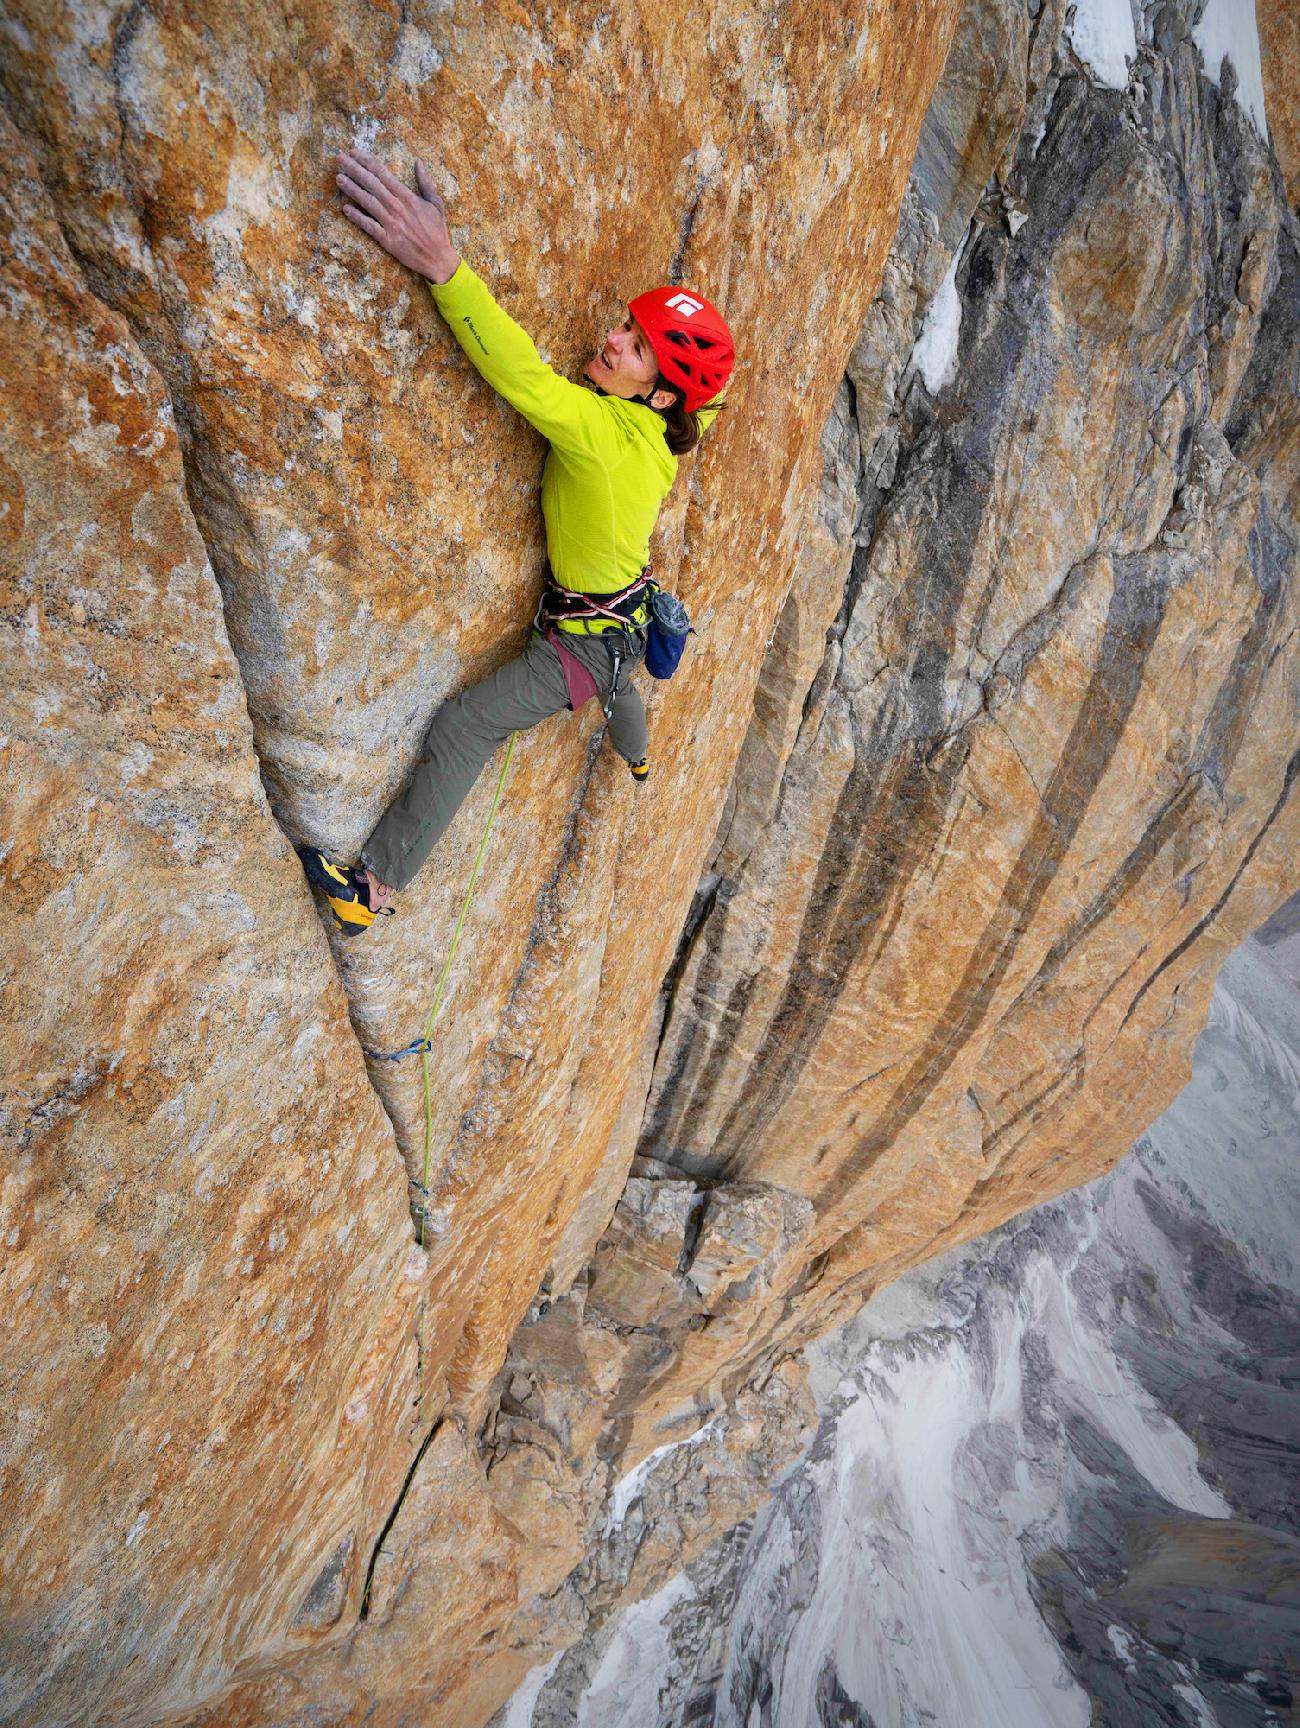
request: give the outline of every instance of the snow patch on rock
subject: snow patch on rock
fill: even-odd
[[[1236,100],[1249,115],[1262,139],[1268,139],[1260,48],[1253,0],[1207,0],[1205,10],[1191,33],[1202,56],[1206,75],[1219,86],[1223,61],[1228,59],[1237,77]]]
[[[667,1622],[670,1611],[680,1603],[692,1601],[695,1591],[683,1572],[652,1597],[633,1606],[620,1620],[618,1627],[578,1706],[573,1728],[643,1728],[658,1715],[658,1683],[668,1672],[673,1654]]]
[[[496,1728],[530,1728],[534,1707],[540,1694],[563,1658],[563,1651],[557,1653],[547,1663],[539,1665],[530,1671],[508,1702]]]
[[[951,382],[956,372],[962,312],[961,302],[956,285],[956,275],[961,255],[961,248],[955,254],[927,312],[918,338],[911,354],[909,366],[920,372],[931,395],[935,396]]]
[[[1077,0],[1066,28],[1075,52],[1089,66],[1100,83],[1121,91],[1127,88],[1130,65],[1137,57],[1137,42],[1130,0]]]
[[[721,1418],[715,1418],[692,1434],[682,1439],[670,1442],[650,1453],[617,1483],[611,1501],[603,1536],[608,1537],[620,1527],[632,1505],[643,1493],[647,1482],[655,1467],[667,1456],[682,1447],[688,1447],[701,1443],[717,1425]]]

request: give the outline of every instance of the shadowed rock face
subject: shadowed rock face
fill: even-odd
[[[1105,1167],[1178,1085],[1218,960],[1280,897],[1295,854],[1296,259],[1273,164],[1237,112],[1201,79],[1176,6],[1128,96],[1093,89],[1059,48],[1062,7],[972,6],[917,156],[957,4],[711,11],[706,31],[642,5],[529,14],[504,6],[183,9],[138,3],[10,7],[0,77],[12,143],[0,517],[9,643],[3,734],[15,781],[0,858],[15,915],[4,966],[25,1036],[6,1047],[5,1303],[13,1318],[0,1493],[18,1562],[4,1568],[4,1710],[63,1721],[483,1722],[527,1666],[756,1508],[812,1418],[793,1350],[907,1265]],[[343,223],[331,201],[329,152],[360,139],[397,163],[440,158],[465,251],[562,368],[575,371],[627,291],[668,275],[715,293],[742,334],[733,403],[681,478],[655,550],[703,628],[687,675],[651,699],[655,778],[637,794],[586,716],[524,739],[428,1070],[364,1062],[419,1033],[491,789],[480,787],[390,928],[344,950],[322,936],[287,841],[311,836],[346,854],[400,783],[436,703],[516,648],[540,572],[539,444],[470,374],[420,292]],[[950,383],[907,358],[959,240],[960,342]],[[656,1531],[607,1521],[611,1487],[651,1452],[672,1487]],[[432,1190],[428,1250],[410,1250],[406,1176]],[[629,92],[644,92],[655,122],[629,128]]]
[[[1065,9],[967,8],[920,144],[895,244],[823,439],[824,486],[762,676],[733,791],[663,1002],[634,1174],[585,1268],[572,1235],[554,1264],[545,1321],[518,1334],[501,1381],[546,1381],[550,1436],[573,1433],[621,1467],[695,1431],[784,1352],[909,1265],[1105,1168],[1175,1091],[1211,973],[1250,906],[1265,911],[1294,872],[1297,693],[1295,665],[1297,250],[1277,171],[1241,110],[1202,78],[1185,17],[1166,6],[1157,45],[1147,31],[1130,95],[1096,87],[1057,40]],[[704,1299],[692,1276],[700,1213],[734,1192],[802,1200],[810,1212],[754,1281]],[[490,1427],[489,1472],[514,1520],[554,1537],[573,1462],[522,1462]],[[954,281],[951,376],[942,383],[938,315],[913,347],[946,270]],[[1000,172],[954,229],[953,202],[972,159]]]
[[[1007,173],[975,210],[954,276],[961,306],[952,380],[933,395],[901,359],[945,254],[930,148],[905,202],[905,222],[827,438],[825,533],[813,535],[778,629],[698,917],[673,976],[639,1150],[679,1178],[767,1183],[811,1200],[817,1223],[800,1241],[789,1285],[815,1266],[814,1289],[787,1299],[790,1334],[915,1258],[997,1221],[1029,1197],[1093,1174],[1174,1089],[1182,1013],[1203,999],[1207,963],[1240,931],[1231,907],[1250,883],[1288,872],[1295,811],[1295,413],[1262,380],[1293,377],[1300,306],[1294,233],[1273,167],[1245,116],[1199,77],[1195,50],[1168,7],[1161,50],[1144,49],[1133,97],[1097,88],[1053,52],[1051,12],[1015,26],[1015,8],[974,8],[965,15],[934,114],[951,124],[947,87],[988,62],[987,39],[1021,44],[1018,105],[997,88],[1007,132],[985,150]],[[655,1390],[661,1425],[711,1394],[721,1363],[706,1334],[682,1340],[679,1366]]]

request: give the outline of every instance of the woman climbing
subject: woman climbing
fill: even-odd
[[[510,735],[598,694],[612,742],[639,783],[648,775],[645,713],[629,672],[644,655],[651,593],[647,564],[649,539],[682,455],[696,445],[731,374],[735,351],[727,325],[715,308],[698,295],[666,286],[641,294],[584,369],[592,389],[564,380],[542,361],[528,335],[506,315],[451,243],[444,205],[421,163],[416,164],[417,195],[372,156],[354,151],[339,155],[337,180],[347,217],[397,260],[427,279],[436,305],[474,366],[550,443],[541,484],[550,573],[531,639],[523,655],[438,709],[410,782],[367,839],[356,867],[341,867],[310,847],[299,850],[310,881],[324,892],[341,930],[352,935],[369,926],[416,874],[492,754]]]

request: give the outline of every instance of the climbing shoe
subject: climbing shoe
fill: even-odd
[[[369,928],[379,915],[391,915],[394,909],[388,906],[373,911],[369,903],[368,887],[364,874],[353,868],[334,864],[322,853],[310,847],[299,847],[298,854],[310,884],[323,893],[341,933],[346,936],[354,936]]]
[[[643,783],[648,779],[650,770],[647,759],[642,759],[641,761],[629,764],[631,774],[634,780],[638,785]]]

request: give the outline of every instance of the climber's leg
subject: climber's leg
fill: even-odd
[[[555,651],[543,638],[534,636],[524,654],[482,682],[443,704],[433,719],[411,780],[381,819],[362,849],[360,865],[381,884],[393,889],[403,889],[415,875],[477,779],[487,760],[512,732],[526,729],[568,707],[565,678]]]
[[[633,681],[634,669],[644,657],[644,643],[634,638],[621,637],[617,692],[609,713],[608,734],[611,745],[630,764],[635,779],[646,779],[647,729],[643,700]],[[608,636],[566,636],[566,644],[584,661],[594,678],[603,703],[609,699],[613,669],[613,657]]]
[[[626,668],[620,673],[619,690],[610,713],[608,724],[609,739],[615,750],[632,766],[644,763],[647,756],[647,726],[644,704],[640,693],[633,682],[631,668]]]

